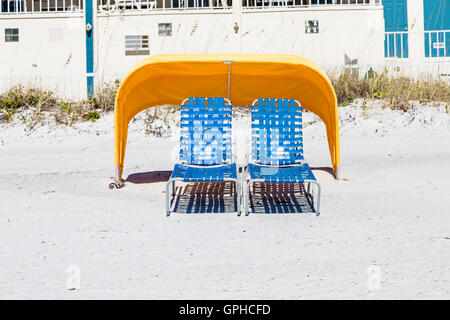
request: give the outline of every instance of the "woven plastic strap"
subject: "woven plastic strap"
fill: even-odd
[[[252,160],[256,163],[268,165],[290,165],[303,161],[302,108],[294,99],[258,99],[258,103],[252,106]]]
[[[182,179],[186,182],[219,182],[233,180],[237,180],[237,176],[236,163],[219,166],[213,166],[195,167],[187,165],[180,164],[176,164],[172,173],[172,178],[177,179]]]
[[[230,162],[232,157],[231,150],[231,106],[224,103],[224,98],[189,98],[186,104],[181,106],[181,123],[180,146],[180,159],[182,163],[193,165],[216,165]]]
[[[300,165],[288,167],[268,167],[254,164],[250,163],[248,166],[250,174],[251,180],[261,180],[265,182],[290,183],[302,183],[306,180],[316,180],[316,179],[308,164],[306,163]]]

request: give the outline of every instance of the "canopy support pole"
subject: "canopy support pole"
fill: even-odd
[[[341,181],[341,173],[340,166],[335,166],[335,170],[334,175],[335,173],[335,179],[339,181],[340,179]]]
[[[116,183],[121,181],[120,165],[118,165],[117,167],[116,165],[115,172],[115,181]]]
[[[223,61],[224,64],[228,64],[228,71],[227,88],[227,99],[230,100],[230,90],[231,74],[231,64],[235,62],[233,61]]]
[[[110,183],[109,185],[109,189],[113,189],[115,188],[119,189],[124,187],[124,182],[121,178],[121,166],[119,165],[115,167],[116,172],[115,173],[115,178],[114,182]]]

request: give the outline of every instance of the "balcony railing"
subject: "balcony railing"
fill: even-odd
[[[42,13],[65,12],[78,12],[83,10],[83,0],[1,0],[0,14],[12,14],[35,13]]]
[[[381,5],[381,0],[243,0],[243,7],[251,9],[251,8],[258,9],[262,8],[285,7],[303,7],[326,6],[359,5],[366,5],[364,6],[373,5]]]
[[[408,32],[386,32],[385,35],[385,44],[384,42],[385,56],[387,58],[408,58],[409,54],[409,50],[408,45],[409,41],[408,36]]]
[[[171,9],[180,10],[212,9],[227,9],[232,7],[232,0],[98,0],[98,8],[100,12],[134,11],[150,11],[173,10]]]
[[[175,9],[179,10],[196,9],[226,9],[232,7],[232,0],[99,0],[99,11],[127,11],[160,10]],[[241,0],[243,8],[295,7],[326,6],[333,5],[379,5],[381,0]]]
[[[450,57],[450,30],[440,30],[438,31],[425,31],[424,35],[425,39],[425,58],[433,58]]]
[[[232,0],[98,0],[98,8],[99,12],[149,11],[155,10],[159,11],[164,10],[189,10],[212,9],[230,9],[232,6]],[[83,0],[0,0],[1,4],[0,9],[0,14],[48,13],[69,12],[78,12],[83,10]],[[381,0],[233,0],[235,1],[242,1],[242,7],[245,9],[254,9],[284,7],[303,7],[326,6],[361,5],[380,5]]]

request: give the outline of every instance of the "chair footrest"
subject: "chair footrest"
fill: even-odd
[[[237,174],[236,163],[229,164],[220,166],[192,166],[180,164],[175,164],[175,166],[170,179],[181,179],[186,182],[218,182],[230,180],[237,180]]]
[[[249,164],[248,167],[251,180],[258,180],[266,182],[293,183],[302,183],[306,180],[312,180],[316,181],[316,179],[308,164],[307,163],[303,164],[289,167],[271,167],[263,166],[256,164]]]

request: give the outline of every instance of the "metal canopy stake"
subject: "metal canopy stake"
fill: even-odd
[[[227,99],[230,100],[230,89],[231,73],[231,64],[236,62],[234,61],[223,61],[224,64],[228,64],[228,72],[227,89]]]

